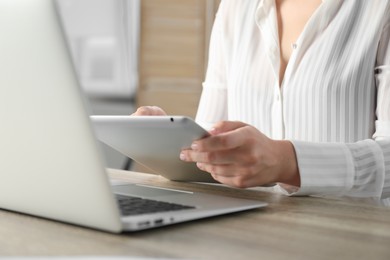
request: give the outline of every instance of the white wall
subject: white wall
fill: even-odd
[[[138,83],[138,66],[139,16],[139,0],[58,0],[59,5],[65,29],[82,86],[90,95],[106,97],[117,97],[122,98],[131,97],[134,93]]]

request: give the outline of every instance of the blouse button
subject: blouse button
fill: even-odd
[[[292,46],[292,49],[295,49],[293,50],[297,49],[297,45],[298,44],[294,43],[290,46]]]

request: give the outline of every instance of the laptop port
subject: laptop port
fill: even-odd
[[[158,219],[154,221],[154,224],[157,225],[162,225],[163,223],[163,219]]]
[[[147,227],[151,226],[150,225],[150,221],[143,221],[145,222],[140,222],[138,223],[138,227],[142,228]]]

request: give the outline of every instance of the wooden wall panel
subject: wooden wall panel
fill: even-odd
[[[141,0],[141,7],[140,85],[137,97],[137,105],[155,105],[160,106],[169,114],[181,114],[194,117],[196,112],[206,69],[209,37],[214,19],[217,6],[219,1],[215,0]]]

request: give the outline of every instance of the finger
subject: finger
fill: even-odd
[[[204,164],[197,164],[198,168],[204,171],[209,172],[214,179],[219,182],[226,185],[237,188],[245,188],[262,186],[271,183],[265,179],[259,178],[253,178],[255,177],[249,178],[238,174],[239,170],[234,167],[230,166],[215,166]]]
[[[196,165],[200,170],[208,172],[214,176],[219,176],[228,178],[237,177],[238,174],[237,173],[236,167],[233,167],[235,166],[230,164],[224,165],[217,165],[205,163],[199,163],[199,161]]]
[[[247,132],[250,127],[246,125],[242,125],[242,127],[226,132],[215,135],[210,136],[205,138],[194,141],[191,146],[192,149],[200,152],[205,151],[209,152],[227,150],[232,150],[237,148],[244,144],[248,136]]]
[[[246,188],[258,186],[256,179],[250,178],[246,178],[240,174],[238,169],[232,165],[222,165],[224,166],[205,164],[201,163],[197,163],[198,168],[204,171],[209,172],[214,179],[223,184],[229,185],[229,186],[237,188]]]
[[[138,108],[131,116],[159,116],[166,115],[165,111],[160,108],[161,107],[153,106],[142,106]]]
[[[212,152],[200,152],[188,149],[181,151],[180,158],[181,160],[189,162],[193,162],[206,163],[220,165],[226,164],[230,164],[236,162],[237,156],[237,152],[235,151],[228,150],[224,151]]]
[[[248,188],[253,187],[260,186],[262,185],[257,185],[256,183],[249,179],[250,180],[246,180],[236,176],[232,176],[217,175],[211,174],[213,178],[214,179],[219,182],[226,185],[236,188]]]
[[[216,135],[222,133],[228,132],[245,126],[248,125],[244,123],[239,121],[221,121],[217,123],[211,128],[210,132],[212,135]]]

